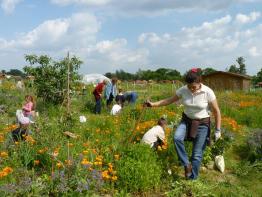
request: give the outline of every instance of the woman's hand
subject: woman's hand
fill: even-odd
[[[153,107],[153,103],[151,101],[147,100],[143,103],[143,107]]]

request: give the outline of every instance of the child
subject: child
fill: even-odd
[[[158,125],[152,128],[145,133],[142,139],[142,142],[150,145],[151,148],[157,149],[157,147],[163,145],[164,143],[165,138],[165,134],[164,130],[167,124],[167,122],[165,118],[160,118],[158,121]]]
[[[123,106],[123,99],[122,101],[121,97],[116,97],[116,100],[117,104],[113,105],[112,109],[110,113],[111,115],[115,115],[119,114]]]
[[[29,133],[29,126],[31,122],[29,118],[28,117],[20,116],[18,119],[19,125],[20,126],[16,129],[12,131],[12,137],[14,141],[24,140],[25,138]]]
[[[29,117],[31,121],[34,115],[35,104],[34,101],[33,97],[30,95],[26,95],[25,98],[26,102],[23,107],[22,110],[23,110],[23,114],[25,117]]]

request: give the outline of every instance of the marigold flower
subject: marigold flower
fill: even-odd
[[[4,158],[8,157],[8,153],[4,151],[0,153],[0,157]]]
[[[40,163],[40,161],[38,160],[34,160],[34,165],[39,165]]]
[[[57,162],[59,163],[56,163],[56,167],[59,169],[63,167],[62,166],[61,162]]]
[[[111,177],[112,181],[115,181],[119,178],[117,176],[113,176]]]
[[[85,155],[89,154],[88,153],[88,150],[84,150],[82,153]]]
[[[90,162],[89,162],[85,157],[81,162],[82,165],[90,165],[92,163]]]
[[[71,166],[73,164],[71,160],[65,160],[66,165]]]
[[[117,154],[115,155],[114,156],[115,160],[119,160],[120,156]]]

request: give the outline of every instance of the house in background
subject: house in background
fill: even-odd
[[[251,77],[247,75],[244,75],[235,73],[219,71],[217,71],[206,75],[202,76],[203,83],[215,90],[249,90],[251,86]]]
[[[257,88],[262,88],[262,82],[258,82],[256,85]]]

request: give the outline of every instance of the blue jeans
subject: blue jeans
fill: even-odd
[[[197,179],[204,151],[206,146],[207,140],[208,131],[208,127],[204,125],[199,125],[198,128],[197,136],[196,137],[193,141],[193,146],[191,159],[192,167],[192,173],[190,177],[190,179]],[[174,137],[175,149],[176,147],[177,154],[183,166],[188,166],[190,163],[188,159],[187,153],[185,149],[184,142],[184,141],[186,134],[186,124],[184,123],[180,123],[175,132]]]
[[[95,109],[95,113],[98,114],[102,113],[101,112],[101,106],[102,108],[101,103],[101,98],[97,99],[96,100]]]

